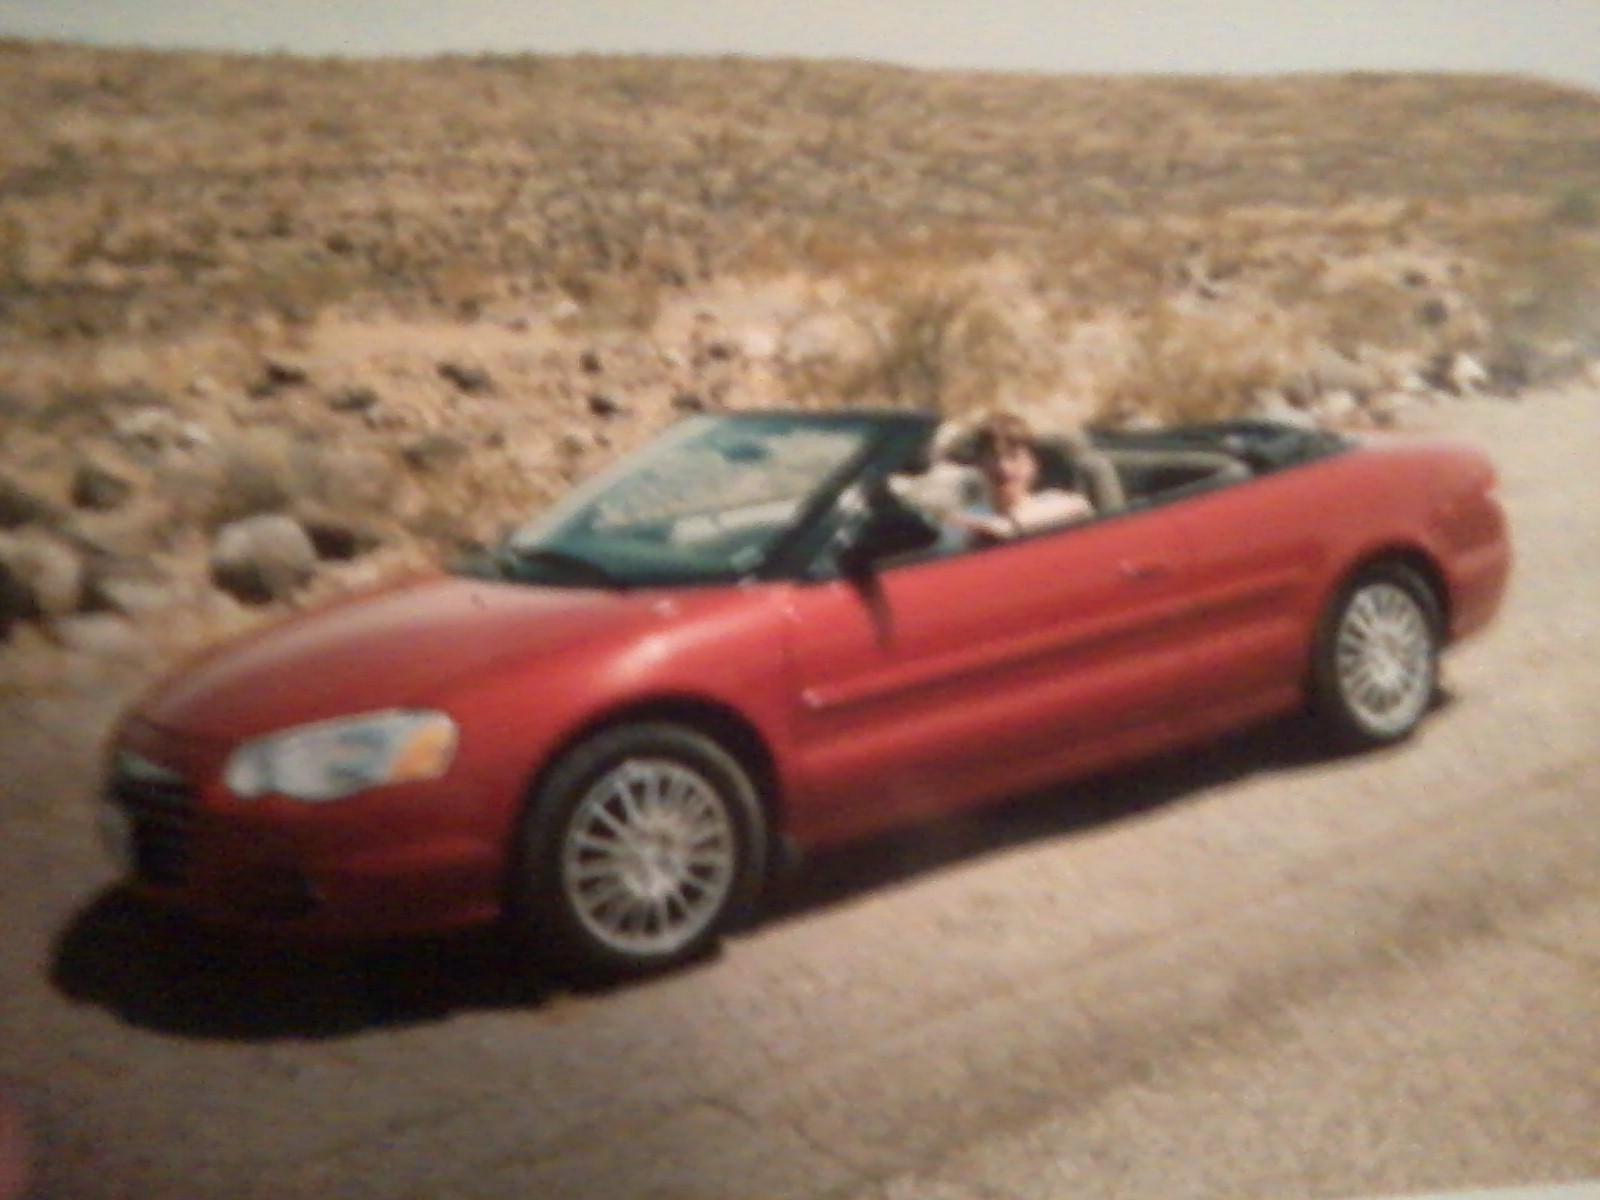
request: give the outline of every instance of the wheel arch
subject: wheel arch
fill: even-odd
[[[750,719],[731,705],[701,696],[685,694],[666,694],[632,701],[597,713],[567,734],[535,768],[524,789],[525,803],[532,803],[557,764],[576,747],[607,730],[630,724],[665,723],[682,725],[711,738],[735,758],[750,775],[768,819],[773,841],[777,841],[785,830],[780,773],[768,739]]]
[[[1427,585],[1436,605],[1439,625],[1437,631],[1443,644],[1449,642],[1453,619],[1453,599],[1447,577],[1439,561],[1422,546],[1412,543],[1395,543],[1370,549],[1352,562],[1338,576],[1331,591],[1323,598],[1321,611],[1326,612],[1330,604],[1361,575],[1377,567],[1392,564],[1410,569]]]
[[[1342,750],[1363,750],[1392,744],[1410,736],[1438,696],[1440,655],[1449,640],[1451,602],[1445,573],[1436,561],[1418,546],[1400,544],[1378,547],[1354,560],[1337,578],[1325,600],[1315,628],[1305,685],[1309,710],[1327,732],[1333,745]],[[1367,581],[1398,583],[1406,592],[1417,593],[1414,606],[1429,627],[1431,646],[1426,654],[1425,675],[1408,673],[1401,682],[1381,685],[1398,693],[1409,689],[1420,698],[1420,707],[1410,711],[1411,698],[1400,694],[1405,719],[1391,724],[1389,712],[1360,711],[1366,701],[1356,701],[1347,690],[1335,655],[1344,615]],[[1412,681],[1426,684],[1426,690],[1411,688]]]

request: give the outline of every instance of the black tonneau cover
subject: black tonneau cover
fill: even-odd
[[[1233,455],[1258,474],[1317,459],[1347,449],[1353,444],[1349,438],[1330,431],[1304,428],[1282,422],[1260,419],[1241,419],[1229,421],[1149,430],[1124,430],[1097,428],[1089,430],[1090,443],[1101,450],[1208,451]]]

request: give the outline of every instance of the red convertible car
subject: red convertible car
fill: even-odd
[[[464,568],[298,616],[210,652],[154,688],[117,727],[109,752],[105,822],[138,890],[209,921],[322,939],[423,932],[504,919],[567,967],[614,977],[659,969],[702,952],[756,904],[780,850],[814,848],[963,809],[1307,707],[1344,743],[1375,745],[1407,737],[1431,707],[1442,648],[1484,627],[1500,603],[1511,559],[1492,466],[1473,447],[1399,434],[1357,438],[1255,420],[1092,438],[1041,449],[1047,476],[1093,497],[1092,517],[997,544],[950,553],[928,497],[969,469],[934,457],[936,419],[912,411],[765,411],[698,416],[681,423]]]

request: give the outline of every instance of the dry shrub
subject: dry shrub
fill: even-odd
[[[1600,232],[1557,222],[1538,215],[1508,220],[1480,233],[1476,243],[1481,301],[1491,320],[1494,333],[1490,356],[1540,360],[1526,365],[1534,375],[1558,371],[1569,364],[1561,360],[1600,353],[1600,260]]]
[[[1048,386],[1054,366],[1031,326],[1044,319],[1036,298],[1025,294],[1006,296],[1004,272],[952,271],[923,268],[881,267],[857,272],[836,301],[806,315],[811,327],[830,318],[837,329],[831,345],[809,347],[804,354],[787,353],[783,360],[788,384],[806,398],[821,402],[878,403],[954,414],[1007,401],[1015,391]]]
[[[308,258],[301,260],[290,260],[258,275],[251,283],[252,299],[265,310],[291,323],[302,324],[312,322],[322,312],[347,300],[360,290],[363,282],[353,270],[343,264]]]
[[[432,274],[432,299],[448,312],[469,318],[475,316],[498,296],[501,284],[498,274],[483,265],[459,261],[442,267]]]
[[[1326,288],[1315,304],[1315,314],[1329,342],[1342,353],[1355,357],[1366,345],[1396,350],[1417,341],[1417,296],[1396,279],[1372,273]]]
[[[605,333],[619,330],[635,332],[650,329],[661,312],[663,285],[658,277],[648,272],[633,271],[621,273],[573,272],[563,274],[559,280],[560,289],[578,305],[576,312],[562,322],[565,332],[577,334]]]
[[[1164,300],[1133,320],[1133,354],[1122,377],[1109,381],[1093,417],[1098,423],[1117,424],[1142,416],[1173,423],[1226,419],[1250,410],[1260,392],[1285,386],[1300,373],[1316,342],[1303,317],[1265,306],[1196,306]]]

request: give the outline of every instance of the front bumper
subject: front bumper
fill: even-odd
[[[183,736],[135,720],[123,728],[111,753],[102,823],[134,893],[210,924],[296,939],[345,940],[439,932],[493,921],[500,914],[513,815],[457,777],[386,788],[327,804],[307,804],[273,796],[245,802],[229,794],[220,781],[230,744]]]

